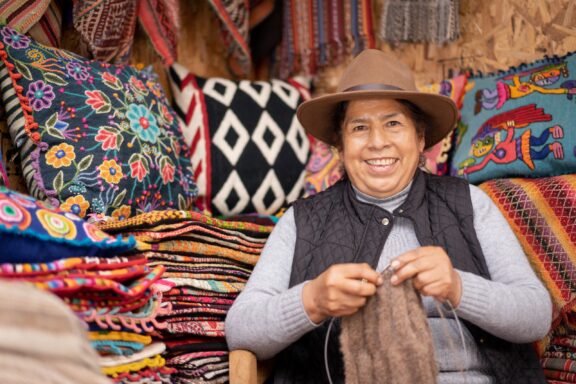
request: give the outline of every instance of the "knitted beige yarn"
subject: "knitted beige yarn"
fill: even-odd
[[[362,309],[353,315],[343,318],[340,339],[345,368],[346,384],[375,383],[399,384],[412,383],[427,384],[436,383],[437,371],[432,340],[425,313],[419,296],[409,280],[398,286],[392,286],[388,275],[384,283]]]

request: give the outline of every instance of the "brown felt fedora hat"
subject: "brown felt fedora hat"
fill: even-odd
[[[456,106],[450,98],[440,95],[420,92],[416,87],[412,72],[407,66],[390,55],[375,49],[369,49],[363,51],[352,61],[343,74],[341,78],[335,93],[324,95],[305,102],[300,105],[297,112],[298,119],[306,130],[315,137],[331,145],[336,145],[335,128],[333,124],[334,111],[340,102],[360,99],[375,98],[381,98],[400,99],[410,101],[421,109],[430,117],[429,128],[425,133],[425,148],[429,148],[444,138],[456,124],[458,113]]]

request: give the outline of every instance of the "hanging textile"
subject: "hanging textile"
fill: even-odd
[[[383,4],[380,31],[381,37],[385,40],[391,42],[432,42],[440,44],[457,39],[459,35],[459,0],[386,0]]]
[[[62,28],[62,8],[58,0],[53,0],[44,14],[37,24],[36,24],[29,30],[28,34],[41,44],[54,47],[60,47]]]
[[[375,47],[372,18],[372,0],[327,0],[323,1],[311,0],[285,0],[283,14],[283,39],[280,51],[279,67],[277,71],[282,78],[295,73],[314,74],[319,67],[337,64],[351,54],[358,54],[362,49]]]
[[[24,0],[0,0],[0,22],[7,25],[23,34],[29,31],[42,17],[46,11],[50,3],[50,0],[38,0],[34,1]]]
[[[209,0],[210,4],[221,21],[229,49],[229,62],[233,65],[229,65],[231,72],[237,75],[242,74],[246,75],[250,73],[251,65],[251,59],[249,45],[249,16],[250,4],[249,0]],[[240,73],[234,73],[235,63]]]
[[[148,35],[155,49],[162,59],[164,64],[168,66],[173,64],[177,57],[177,51],[178,31],[180,27],[179,18],[179,0],[139,0],[138,9],[138,15],[140,23]]]
[[[75,0],[73,8],[74,27],[79,32],[91,55],[98,60],[120,64],[124,64],[128,62],[134,37],[137,17],[137,0]]]

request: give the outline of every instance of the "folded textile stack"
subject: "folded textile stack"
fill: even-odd
[[[103,370],[118,382],[133,383],[153,383],[169,381],[169,375],[173,370],[164,367],[164,359],[160,356],[165,347],[161,345],[150,346],[151,340],[149,334],[164,326],[156,318],[169,310],[169,304],[162,304],[162,284],[158,282],[165,269],[161,266],[151,267],[146,264],[146,258],[141,256],[114,256],[133,249],[135,244],[134,238],[111,237],[73,213],[63,211],[43,201],[0,187],[0,235],[2,242],[0,249],[0,279],[23,282],[56,295],[67,304],[91,331],[90,335],[93,347],[101,354]]]
[[[222,383],[228,381],[228,351],[224,337],[224,322],[227,311],[238,294],[243,288],[274,225],[260,225],[246,222],[218,220],[198,213],[185,211],[156,211],[122,221],[100,223],[99,227],[109,233],[120,233],[136,237],[139,255],[147,258],[149,268],[166,268],[162,279],[173,286],[163,295],[163,303],[168,303],[169,313],[161,312],[159,319],[166,322],[166,327],[158,330],[158,337],[167,345],[166,365],[179,371],[172,376],[173,383]]]
[[[89,337],[92,345],[101,355],[101,366],[104,372],[117,382],[128,383],[158,383],[170,382],[170,373],[174,371],[164,367],[164,360],[160,355],[166,347],[161,343],[152,344],[149,334],[165,326],[157,320],[158,316],[168,311],[167,304],[162,305],[162,293],[153,285],[160,277],[164,270],[163,266],[151,267],[146,264],[146,259],[140,256],[103,258],[93,257],[80,257],[56,260],[48,263],[12,263],[0,264],[0,278],[25,281],[59,296],[90,328]]]
[[[546,377],[549,383],[576,383],[576,315],[573,311],[562,317],[560,324],[551,331],[549,343],[541,356],[541,362]]]

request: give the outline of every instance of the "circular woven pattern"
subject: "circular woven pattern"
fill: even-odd
[[[51,236],[55,237],[68,239],[70,240],[75,238],[77,233],[75,224],[71,220],[64,216],[44,209],[40,209],[36,211],[37,217],[44,228]]]
[[[30,214],[13,201],[9,200],[7,196],[3,194],[0,194],[0,225],[2,225],[9,229],[15,227],[21,230],[25,229],[30,226],[31,220]]]

